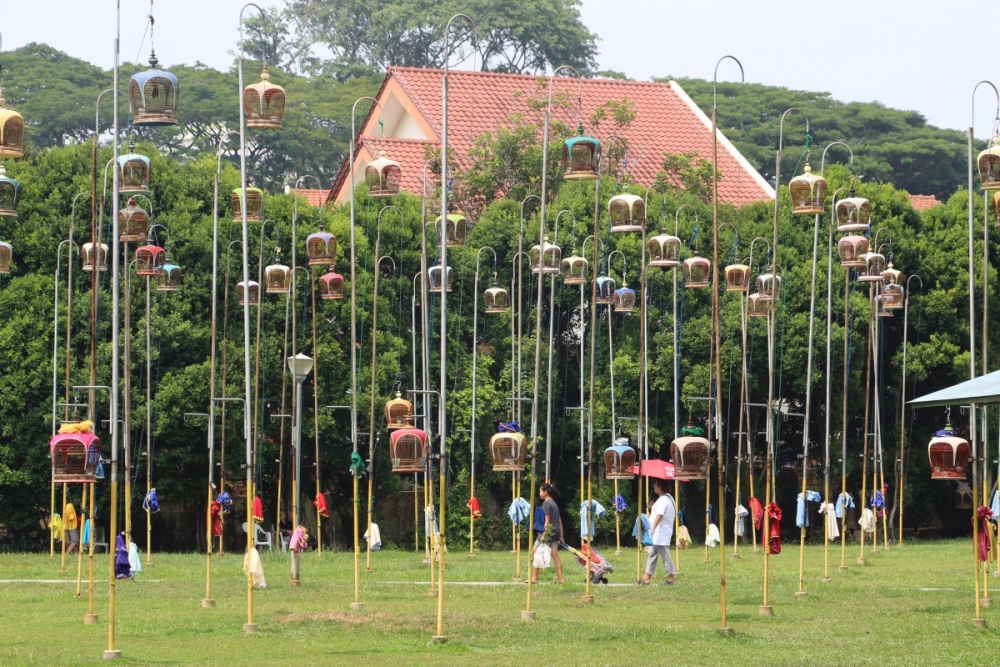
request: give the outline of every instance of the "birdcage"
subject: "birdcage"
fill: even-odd
[[[904,287],[900,284],[887,282],[883,284],[882,291],[883,302],[886,309],[893,310],[903,309],[904,305]]]
[[[0,165],[0,217],[16,217],[21,194],[21,185],[19,181],[6,176],[6,171],[2,163]]]
[[[166,259],[166,253],[164,249],[158,246],[152,245],[145,245],[136,249],[135,254],[136,273],[140,276],[157,276],[163,269]]]
[[[474,225],[464,215],[457,213],[449,213],[446,219],[445,231],[446,237],[446,245],[449,247],[456,247],[463,246]],[[440,240],[441,228],[441,218],[439,215],[431,225],[434,231],[433,236]]]
[[[903,273],[897,269],[894,268],[893,263],[890,258],[888,266],[883,273],[883,280],[885,284],[891,284],[902,285],[903,281]]]
[[[725,275],[726,289],[727,292],[744,292],[748,291],[750,280],[750,266],[743,264],[733,264],[725,267],[724,271]]]
[[[624,480],[631,479],[635,476],[631,469],[636,465],[636,450],[630,446],[622,444],[616,444],[607,448],[603,454],[606,474],[606,478],[610,480]]]
[[[790,197],[792,202],[792,214],[823,214],[827,184],[826,180],[821,176],[812,173],[811,167],[807,161],[804,167],[804,173],[791,179],[789,186]]]
[[[485,313],[497,314],[506,312],[509,306],[509,297],[506,289],[495,284],[484,292]]]
[[[869,252],[861,256],[865,263],[864,267],[859,269],[857,278],[859,282],[871,282],[880,283],[884,281],[883,273],[886,269],[885,258],[882,254],[875,252]]]
[[[183,282],[183,271],[181,267],[171,262],[168,256],[162,270],[156,277],[156,287],[157,291],[173,292],[181,289]]]
[[[982,188],[986,191],[1000,189],[1000,136],[996,136],[991,139],[987,148],[979,153],[978,158],[978,167]]]
[[[645,202],[642,198],[632,194],[624,193],[611,197],[608,204],[609,215],[611,222],[611,232],[640,232],[644,231],[646,220]]]
[[[886,300],[883,294],[875,295],[875,307],[876,316],[884,318],[893,317],[893,310],[888,308],[886,305]]]
[[[836,201],[835,209],[838,226],[836,230],[840,233],[847,233],[862,232],[868,230],[871,222],[871,203],[867,198],[853,196]]]
[[[322,300],[336,300],[343,299],[344,295],[344,276],[335,272],[330,272],[319,277],[319,289]]]
[[[866,266],[865,257],[868,253],[870,245],[869,241],[866,237],[854,235],[849,235],[841,238],[838,242],[838,252],[840,259],[842,268],[863,268]]]
[[[266,293],[277,293],[284,294],[290,291],[292,276],[291,268],[276,262],[264,268],[264,280]]]
[[[321,229],[320,230],[307,236],[306,241],[306,250],[308,258],[308,264],[311,266],[327,266],[332,265],[336,262],[337,248],[337,243],[336,236]]]
[[[251,280],[249,283],[249,290],[245,289],[242,281],[237,284],[237,291],[238,305],[244,306],[247,302],[250,306],[258,306],[260,302],[260,287],[257,282]],[[249,294],[249,298],[248,303],[246,300],[246,296],[247,290]]]
[[[24,121],[20,113],[4,107],[5,101],[1,88],[0,90],[0,159],[11,158],[19,158],[23,156]]]
[[[588,269],[589,271],[589,263],[584,257],[576,255],[572,255],[563,259],[561,263],[561,272],[563,276],[563,283],[566,285],[583,285],[589,283]]]
[[[261,76],[261,82],[245,86],[243,93],[243,102],[246,118],[246,127],[261,129],[281,129],[286,100],[285,90],[280,86],[269,81],[270,77],[266,67],[264,67]]]
[[[763,299],[759,293],[752,293],[747,298],[747,313],[749,317],[766,317],[769,312],[769,307],[770,301]]]
[[[0,273],[5,275],[9,273],[11,268],[13,252],[12,251],[12,245],[6,242],[0,241]]]
[[[130,144],[128,153],[119,156],[118,160],[119,182],[119,193],[123,195],[149,194],[151,178],[151,163],[148,157],[134,152],[135,144]]]
[[[596,299],[595,304],[600,305],[613,305],[613,298],[617,288],[616,280],[608,276],[599,276],[596,281]]]
[[[781,297],[781,287],[782,281],[781,276],[770,273],[766,273],[758,276],[756,283],[757,292],[762,300],[773,302],[779,301]]]
[[[425,472],[425,463],[427,451],[426,444],[427,436],[423,430],[414,428],[402,428],[390,432],[390,454],[393,472],[408,474]]]
[[[445,272],[439,264],[428,268],[428,286],[429,292],[436,293],[440,293],[444,287],[445,291],[449,292],[453,291],[454,275],[453,267],[447,266]]]
[[[97,469],[100,462],[100,443],[98,437],[92,433],[61,433],[50,437],[50,451],[52,467],[52,482],[57,483],[94,483],[97,479]]]
[[[119,241],[126,243],[146,243],[150,219],[148,213],[137,205],[134,198],[130,198],[126,207],[119,210]]]
[[[670,446],[671,458],[675,467],[675,480],[704,480],[708,479],[710,463],[710,443],[707,438],[696,436],[683,436],[672,441]]]
[[[663,268],[678,268],[681,264],[680,257],[681,243],[680,239],[663,231],[659,234],[652,237],[647,240],[647,247],[649,259],[649,266]]]
[[[598,140],[584,135],[583,126],[579,125],[577,135],[565,141],[562,148],[562,160],[564,167],[564,180],[596,180],[600,159],[600,144]]]
[[[411,401],[402,398],[400,391],[397,391],[394,399],[387,401],[385,407],[386,429],[393,430],[407,428],[412,428],[414,424],[413,406]]]
[[[683,262],[684,287],[689,288],[703,288],[709,286],[711,278],[711,262],[706,258],[700,256],[695,249],[694,255]]]
[[[82,268],[84,272],[93,272],[96,266],[98,271],[107,271],[107,257],[109,249],[107,244],[101,243],[96,245],[90,242],[83,244],[81,252]]]
[[[561,249],[557,246],[550,243],[547,234],[540,245],[533,246],[529,252],[529,264],[533,273],[537,274],[554,275],[560,273],[560,266],[562,255]]]
[[[528,446],[527,439],[521,432],[500,432],[493,435],[490,440],[489,447],[493,472],[518,472],[524,470],[526,463]]]
[[[944,429],[937,431],[930,441],[928,447],[928,453],[932,480],[962,480],[966,479],[971,454],[970,441],[960,437],[948,421]]]
[[[634,312],[637,299],[636,291],[628,287],[623,283],[622,287],[615,290],[612,296],[612,305],[616,313],[621,313],[626,314]]]
[[[264,194],[262,190],[258,188],[248,186],[246,189],[246,214],[248,222],[262,222],[263,218],[263,204]],[[237,188],[232,191],[231,197],[234,222],[242,222],[242,188]]]
[[[179,91],[178,79],[175,75],[157,68],[158,61],[154,53],[149,60],[150,69],[131,75],[128,95],[135,126],[167,126],[179,124],[177,115]]]
[[[381,150],[378,157],[366,166],[364,174],[369,191],[369,196],[375,198],[387,197],[399,194],[401,179],[401,168],[400,164],[386,157],[386,152]]]

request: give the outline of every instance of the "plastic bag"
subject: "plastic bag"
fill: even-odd
[[[549,545],[545,544],[540,544],[536,546],[533,561],[533,566],[540,569],[549,568],[551,565],[551,549]]]

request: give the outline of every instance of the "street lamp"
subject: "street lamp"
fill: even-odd
[[[296,400],[293,424],[293,448],[295,459],[295,466],[293,470],[293,509],[298,507],[299,482],[301,467],[302,396],[302,386],[313,367],[313,359],[301,353],[286,358],[289,371],[293,375],[296,387]],[[297,549],[290,549],[291,555],[291,585],[296,586],[300,585],[300,557]],[[252,530],[248,526],[248,531]]]

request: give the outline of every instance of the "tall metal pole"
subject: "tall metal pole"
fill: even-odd
[[[898,545],[903,547],[903,517],[904,495],[905,461],[906,401],[906,377],[908,342],[908,316],[910,287],[909,283],[914,277],[920,282],[921,290],[923,290],[922,279],[917,275],[911,275],[907,279],[904,295],[904,311],[902,368],[900,426],[900,437],[899,458],[900,462],[899,483],[899,514]]]
[[[479,269],[482,250],[490,250],[494,258],[494,266],[497,261],[496,253],[491,246],[483,246],[476,253],[476,267],[474,285],[473,347],[472,398],[470,433],[470,499],[475,497],[475,474],[476,470],[475,461],[477,409],[477,378],[478,344],[477,340],[478,328]],[[469,557],[474,556],[474,525],[475,517],[470,509],[469,540]]]

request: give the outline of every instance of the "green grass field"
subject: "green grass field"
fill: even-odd
[[[246,599],[241,554],[213,559],[215,609],[204,609],[205,557],[192,554],[157,554],[135,582],[118,582],[117,646],[122,652],[121,664],[164,665],[490,665],[920,665],[1000,665],[1000,579],[995,579],[997,606],[983,611],[988,628],[975,629],[971,544],[967,541],[914,542],[869,556],[867,566],[857,566],[858,545],[848,545],[848,572],[839,572],[839,547],[831,550],[831,582],[822,584],[823,550],[819,545],[806,549],[806,596],[798,599],[798,544],[786,545],[784,554],[772,557],[770,597],[775,616],[761,618],[763,554],[741,547],[742,559],[727,562],[730,637],[719,634],[719,570],[717,549],[704,564],[704,549],[682,550],[677,586],[635,587],[636,553],[634,547],[615,557],[612,547],[603,551],[616,567],[610,585],[594,587],[595,603],[583,604],[584,571],[563,551],[567,585],[555,585],[552,570],[544,571],[531,603],[538,616],[534,622],[522,622],[527,587],[513,582],[515,556],[506,552],[482,552],[471,558],[455,546],[447,559],[444,644],[435,643],[436,597],[429,596],[429,569],[420,553],[389,551],[372,554],[373,573],[361,573],[362,612],[348,610],[353,597],[353,557],[344,552],[307,553],[302,560],[302,587],[289,586],[287,559],[280,554],[263,554],[268,587],[255,592],[256,635],[245,635]],[[108,640],[107,555],[96,556],[98,625],[85,626],[86,580],[81,598],[75,597],[76,560],[65,574],[47,554],[0,554],[0,663],[72,665],[100,662]]]

